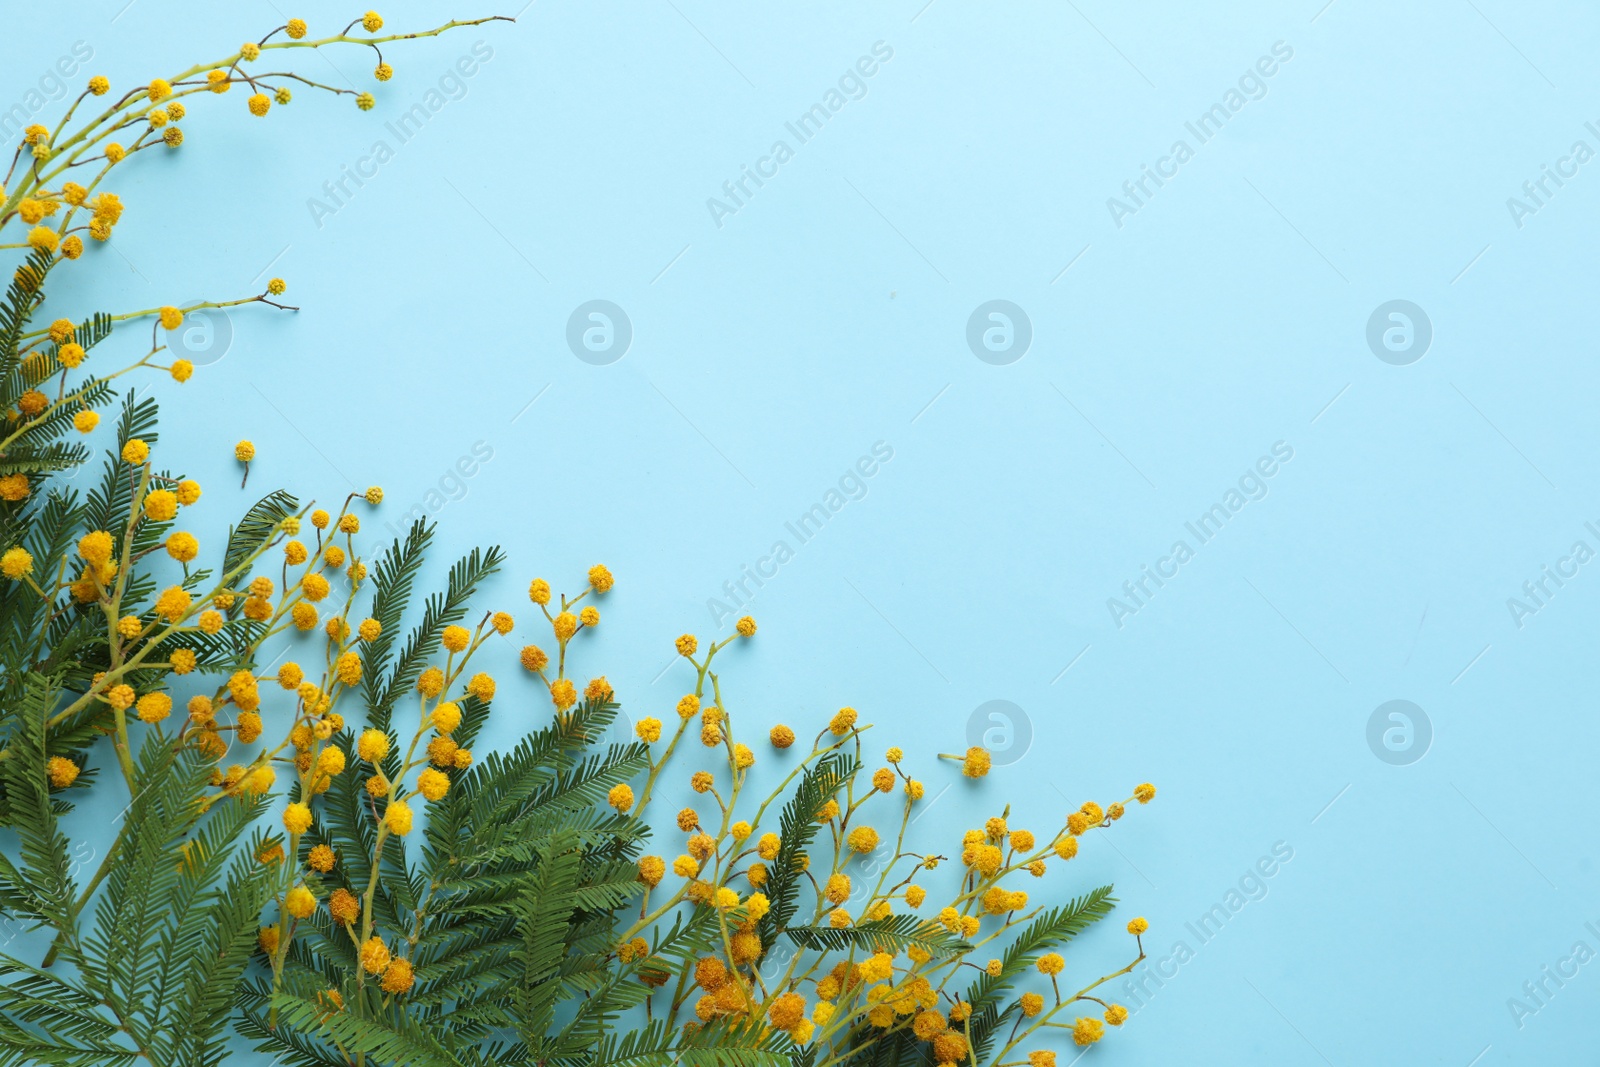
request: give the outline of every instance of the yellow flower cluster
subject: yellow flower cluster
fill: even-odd
[[[638,918],[622,931],[616,957],[649,986],[673,989],[664,1017],[693,1029],[718,1021],[761,1020],[799,1045],[822,1043],[819,1062],[858,1044],[910,1029],[936,1064],[966,1063],[975,1044],[962,969],[980,949],[1004,939],[1040,913],[1027,892],[1007,883],[1020,876],[1038,878],[1076,855],[1081,835],[1120,819],[1128,803],[1152,799],[1155,787],[1141,784],[1127,801],[1104,807],[1089,801],[1046,836],[1008,825],[1008,811],[965,833],[961,843],[962,878],[948,904],[922,912],[928,939],[942,938],[937,951],[917,944],[873,950],[823,950],[768,956],[774,930],[763,930],[777,885],[787,894],[809,885],[791,926],[851,929],[923,909],[930,891],[917,881],[944,858],[905,850],[905,836],[926,789],[906,769],[903,749],[888,748],[884,765],[871,770],[863,763],[862,736],[870,727],[855,708],[843,707],[830,716],[807,752],[793,753],[797,733],[786,724],[772,727],[768,738],[783,779],[777,790],[755,802],[755,817],[739,818],[756,753],[741,742],[713,661],[730,643],[756,634],[756,623],[747,616],[727,638],[708,641],[686,634],[674,640],[675,651],[696,670],[694,688],[676,700],[672,713],[642,717],[633,732],[652,753],[645,781],[613,785],[606,800],[619,817],[642,820],[676,753],[699,751],[684,783],[700,800],[671,819],[682,836],[681,851],[641,856],[637,876],[647,892]],[[1036,958],[1036,971],[1050,981],[1053,1004],[1041,992],[1025,991],[1013,1002],[1022,1020],[1006,1038],[1010,1047],[1062,1026],[1081,1044],[1100,1040],[1105,1025],[1121,1025],[1127,1010],[1092,995],[1105,977],[1070,995],[1055,988],[1066,965],[1063,955],[1050,951]],[[548,684],[559,715],[569,713],[571,691],[562,689],[568,644],[586,624],[563,624],[583,597],[611,586],[591,574],[591,588],[577,598],[556,597],[546,581],[534,580],[528,594],[544,611],[557,640],[554,657],[531,645],[520,658]],[[651,954],[647,934],[682,909],[706,909],[722,926],[722,949],[675,975],[670,961]],[[781,833],[762,829],[761,819],[779,808],[786,787],[826,765],[840,770],[813,821],[817,833],[787,846]],[[966,777],[982,777],[993,767],[988,751],[976,748],[954,757]],[[1056,1013],[1086,1002],[1102,1004],[1101,1016],[1060,1023]],[[874,796],[890,807],[889,828],[865,820]],[[1004,964],[997,959],[971,965],[997,978]],[[1055,1054],[1042,1050],[1029,1058],[1034,1067],[1049,1067]],[[1147,927],[1138,919],[1128,927],[1135,936]]]

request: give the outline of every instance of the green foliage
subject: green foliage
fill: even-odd
[[[798,909],[802,879],[801,860],[820,828],[815,816],[851,778],[860,764],[854,756],[843,752],[833,752],[808,767],[794,793],[784,807],[780,822],[780,847],[770,869],[767,893],[772,908],[757,926],[764,950],[770,950],[780,930],[788,925]]]
[[[923,919],[913,914],[902,914],[843,928],[824,926],[787,927],[783,933],[801,947],[824,951],[856,951],[860,953],[888,952],[892,955],[914,946],[937,958],[971,952],[972,945],[941,927],[932,927]]]
[[[1017,980],[1033,966],[1041,955],[1065,945],[1090,926],[1109,915],[1116,903],[1112,886],[1101,886],[1061,906],[1041,912],[1008,944],[1001,958],[1002,968],[999,976],[982,975],[969,988],[966,998],[973,1008],[969,1029],[974,1050],[980,1061],[988,1054],[993,1037],[1018,1008],[1015,999],[1002,1006],[1004,994],[1013,989]]]
[[[0,954],[0,1063],[82,1065],[132,1062],[136,1057],[177,1067],[217,1063],[231,1034],[235,992],[248,963],[258,916],[270,893],[268,870],[254,859],[261,835],[252,829],[265,801],[238,800],[202,814],[193,802],[211,776],[208,760],[156,733],[144,744],[134,778],[135,795],[119,818],[119,830],[98,896],[78,884],[71,852],[46,786],[46,716],[61,694],[47,679],[34,675],[21,705],[5,710],[17,719],[2,764],[8,795],[8,825],[22,841],[17,858],[0,861],[0,901],[12,919],[24,919],[56,933],[62,973],[43,970],[7,952]]]

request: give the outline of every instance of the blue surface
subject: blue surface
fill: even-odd
[[[299,314],[237,313],[227,357],[197,373],[163,439],[205,483],[213,523],[240,509],[232,441],[256,440],[252,488],[283,484],[324,500],[378,482],[394,524],[414,502],[437,515],[446,549],[499,540],[513,563],[489,600],[518,611],[533,573],[573,590],[595,560],[619,576],[580,669],[607,672],[633,716],[667,711],[682,689],[669,638],[714,624],[708,602],[785,540],[792,552],[752,601],[762,634],[732,656],[730,705],[745,722],[807,722],[851,703],[946,792],[923,829],[956,830],[1004,803],[1041,833],[1087,797],[1109,802],[1148,778],[1161,797],[1088,845],[1053,893],[1115,879],[1127,914],[1146,914],[1167,979],[1088,1060],[1109,1064],[1557,1064],[1590,1056],[1600,985],[1592,963],[1535,1002],[1523,990],[1583,943],[1600,951],[1594,835],[1596,561],[1532,601],[1521,590],[1582,543],[1600,552],[1590,312],[1599,163],[1563,164],[1577,140],[1597,152],[1593,9],[1573,2],[1299,3],[984,5],[955,1],[752,8],[676,0],[634,4],[532,3],[518,21],[389,50],[396,72],[372,113],[305,92],[261,122],[245,115],[242,94],[196,102],[180,156],[143,161],[111,184],[130,205],[111,249],[94,249],[93,286],[108,310],[245,293],[281,273]],[[274,6],[90,0],[0,47],[10,98],[80,39],[118,85],[178,69],[282,21]],[[973,710],[993,699],[1017,704],[1032,745],[974,789],[931,757],[963,746]],[[625,309],[632,341],[615,363],[580,360],[566,342],[573,309],[599,299]],[[1023,308],[1032,342],[1015,362],[968,348],[968,316],[993,299]],[[1433,336],[1420,360],[1368,347],[1368,317],[1392,299],[1424,308]],[[879,443],[893,453],[804,544],[786,530]],[[1374,710],[1394,699],[1422,708],[1432,742],[1397,756],[1368,733]],[[1124,963],[1125,938],[1107,924],[1073,949],[1067,977],[1092,977]],[[371,89],[368,57],[349,50],[301,63],[314,76]],[[416,3],[384,7],[390,27],[423,27],[479,9]],[[1236,509],[1208,540],[1186,528],[1245,478]],[[1123,593],[1184,540],[1191,555],[1162,586]],[[437,86],[439,108],[404,142],[387,127]],[[1238,887],[1238,910],[1207,940],[1187,928]],[[1203,140],[1187,127],[1236,88],[1238,108]],[[837,109],[803,140],[786,127],[838,89]],[[1534,204],[1521,189],[1547,166],[1577,173]],[[322,190],[346,166],[373,175],[335,202]],[[731,200],[722,188],[758,166],[771,175]],[[1129,197],[1145,165],[1173,175]]]

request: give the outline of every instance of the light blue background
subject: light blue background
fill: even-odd
[[[235,313],[232,350],[183,388],[162,439],[205,484],[212,525],[242,508],[232,441],[256,440],[252,490],[282,484],[325,501],[377,482],[394,523],[481,440],[494,455],[438,513],[444,550],[498,540],[513,562],[485,602],[522,611],[532,574],[573,590],[597,559],[619,576],[578,669],[607,672],[632,716],[666,713],[684,685],[669,638],[711,626],[706,605],[880,439],[895,456],[758,594],[759,638],[731,655],[730,704],[745,723],[807,723],[852,703],[940,789],[928,847],[1010,799],[1014,820],[1044,832],[1087,797],[1109,802],[1148,778],[1161,797],[1083,849],[1071,888],[1115,879],[1125,907],[1070,954],[1068,978],[1088,979],[1124,963],[1123,919],[1147,914],[1158,958],[1181,938],[1196,954],[1086,1063],[1572,1064],[1592,1055],[1600,964],[1590,963],[1519,1029],[1506,1003],[1596,923],[1593,562],[1519,629],[1506,603],[1598,521],[1591,317],[1597,162],[1517,228],[1505,203],[1600,120],[1591,55],[1599,20],[1584,4],[1493,0],[1177,3],[762,5],[657,0],[630,4],[532,3],[517,21],[387,50],[397,77],[377,87],[359,50],[299,57],[310,76],[377,91],[374,113],[304,91],[261,122],[245,115],[243,93],[195,101],[180,154],[143,160],[109,183],[130,205],[113,245],[88,255],[95,305],[55,298],[49,315],[244,295],[281,273],[299,314]],[[51,12],[37,33],[0,43],[8,104],[78,39],[118,86],[171,72],[303,13],[319,35],[354,14],[152,0],[94,0]],[[1116,627],[1105,605],[1278,440],[1295,456],[1140,613]],[[1157,157],[1279,40],[1294,52],[1253,100],[1120,230],[1105,202]],[[479,39],[494,56],[350,201],[318,227],[306,202],[351,165]],[[974,788],[932,754],[961,749],[972,710],[989,699],[1013,700],[1031,721],[1032,749]],[[597,297],[626,308],[635,338],[615,365],[581,363],[563,339],[570,312]],[[1371,311],[1397,297],[1425,308],[1435,339],[1419,363],[1391,367],[1365,345]],[[967,316],[991,298],[1025,308],[1035,336],[1021,361],[993,367],[966,347]],[[1391,767],[1367,747],[1368,716],[1391,698],[1417,702],[1435,732],[1425,759]],[[784,130],[880,40],[894,57],[804,146]],[[1185,930],[1278,841],[1295,854],[1209,944]],[[782,137],[796,156],[719,229],[705,201]],[[505,653],[501,738],[547,715]],[[412,2],[383,8],[391,29],[423,28],[480,8]]]

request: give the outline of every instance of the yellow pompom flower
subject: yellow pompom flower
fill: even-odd
[[[390,953],[380,938],[374,935],[362,944],[359,955],[362,967],[369,974],[378,974],[386,970],[391,960]]]
[[[200,544],[193,534],[178,532],[166,538],[166,554],[182,563],[188,563],[200,554]]]
[[[868,853],[877,848],[880,839],[876,830],[868,826],[858,826],[849,833],[847,840],[848,848],[857,853]]]
[[[362,675],[362,665],[359,655],[354,652],[345,652],[338,657],[335,666],[335,674],[339,681],[346,686],[354,686],[360,682]]]
[[[1102,1023],[1096,1019],[1084,1017],[1078,1017],[1073,1028],[1073,1037],[1076,1044],[1080,1046],[1086,1046],[1096,1043],[1102,1039],[1104,1031]]]
[[[1113,1026],[1121,1026],[1128,1017],[1128,1010],[1123,1005],[1113,1004],[1104,1011],[1104,1018],[1107,1023]]]
[[[368,10],[362,18],[362,25],[365,30],[370,33],[374,33],[381,29],[384,24],[382,17],[376,12]]]
[[[638,861],[639,881],[652,888],[658,885],[664,876],[665,870],[665,863],[662,857],[654,856],[644,856]]]
[[[613,786],[609,791],[607,800],[609,805],[624,814],[630,810],[635,800],[631,787],[623,783]]]
[[[304,19],[292,18],[287,21],[285,29],[288,36],[292,39],[298,40],[303,38],[307,32],[307,24]]]
[[[963,775],[970,778],[981,778],[986,776],[991,768],[991,755],[987,750],[976,746],[968,749],[963,759]]]
[[[850,707],[843,707],[834,715],[829,724],[829,730],[835,736],[843,736],[851,731],[857,720],[857,711]]]
[[[121,458],[128,464],[137,466],[143,464],[149,456],[149,446],[140,439],[130,439],[124,446],[121,452]]]
[[[416,685],[418,692],[427,697],[437,697],[443,690],[445,682],[443,673],[438,667],[428,667],[419,675]]]
[[[773,727],[770,732],[769,739],[774,748],[785,749],[791,746],[795,740],[795,734],[791,728],[782,724]]]
[[[170,715],[173,703],[170,697],[166,693],[158,692],[151,692],[138,698],[136,708],[138,718],[143,722],[150,724],[164,720]]]
[[[388,736],[382,731],[375,729],[365,729],[357,740],[357,752],[358,758],[369,763],[376,764],[386,757],[390,748],[390,742]]]
[[[292,834],[302,834],[312,826],[312,814],[308,805],[301,802],[288,804],[283,816],[283,823],[286,829]]]
[[[849,898],[851,891],[851,881],[848,875],[841,873],[831,874],[824,886],[823,896],[830,902],[834,904],[842,904]]]
[[[681,656],[688,657],[693,655],[697,650],[698,645],[695,636],[688,634],[684,634],[675,640],[675,646],[677,651]]]
[[[327,578],[319,573],[308,573],[301,579],[301,590],[308,601],[319,602],[325,598],[330,593],[330,584]]]
[[[654,743],[660,739],[662,731],[662,724],[660,720],[652,717],[648,717],[641,720],[635,727],[635,731],[638,737],[647,744]]]
[[[441,637],[442,644],[449,652],[460,652],[466,649],[470,641],[471,636],[470,631],[461,626],[451,625],[444,628]]]
[[[431,723],[437,732],[444,735],[449,735],[460,725],[462,714],[459,705],[454,702],[441,702],[433,711],[431,715]]]
[[[404,959],[396,958],[391,961],[384,971],[381,986],[385,993],[396,994],[407,992],[413,985],[415,978],[411,963]]]
[[[285,900],[285,908],[295,919],[304,919],[308,917],[316,910],[316,899],[309,889],[303,886],[296,886],[287,893]]]
[[[46,762],[46,772],[49,783],[52,788],[62,789],[71,786],[78,776],[80,769],[76,763],[64,757],[52,756]]]
[[[246,439],[238,441],[234,450],[235,457],[239,462],[249,463],[255,456],[256,452],[255,447],[252,442]]]
[[[1060,954],[1051,952],[1043,955],[1036,961],[1036,967],[1040,973],[1051,976],[1061,973],[1064,968],[1064,959]]]
[[[787,992],[773,998],[767,1008],[768,1017],[774,1027],[781,1030],[790,1031],[803,1021],[806,1005],[804,997],[797,993]]]
[[[1134,797],[1141,803],[1148,803],[1156,794],[1156,787],[1149,783],[1144,783],[1134,788]]]
[[[163,522],[171,520],[175,517],[178,505],[176,494],[170,490],[159,489],[150,492],[145,496],[144,507],[145,514],[154,521]]]
[[[255,93],[248,98],[247,105],[251,114],[259,117],[267,115],[272,103],[272,99],[263,93]]]
[[[109,532],[98,530],[89,533],[80,538],[77,545],[78,555],[90,564],[102,565],[108,562],[114,549],[114,542]]]
[[[0,572],[8,579],[15,581],[19,580],[31,573],[33,569],[33,556],[21,547],[13,547],[0,554]]]
[[[614,578],[611,572],[604,565],[596,564],[589,569],[587,576],[590,586],[598,593],[603,594],[608,592],[613,588]]]
[[[753,617],[747,615],[737,620],[736,625],[736,632],[742,637],[752,637],[757,630],[757,626]]]
[[[450,780],[446,774],[428,767],[420,773],[417,782],[418,790],[430,802],[438,800],[445,796],[450,787]]]
[[[104,76],[97,75],[90,78],[88,84],[89,91],[96,96],[102,96],[109,92],[110,86],[109,80]]]
[[[1149,929],[1149,922],[1143,917],[1138,917],[1127,923],[1127,930],[1129,934],[1137,936],[1141,935]]]
[[[385,811],[384,818],[385,824],[391,833],[400,836],[408,834],[412,828],[413,814],[410,808],[403,800],[391,800]]]

